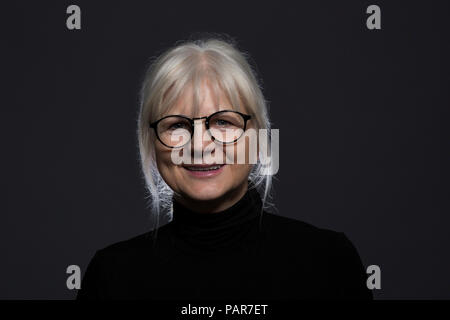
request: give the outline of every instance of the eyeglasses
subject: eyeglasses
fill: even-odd
[[[200,120],[205,119],[205,126],[211,137],[214,141],[225,144],[235,143],[241,137],[246,129],[247,122],[252,116],[235,111],[229,110],[221,110],[206,117],[192,118],[182,115],[169,115],[149,124],[155,131],[157,137],[160,142],[167,147],[172,148],[177,148],[182,147],[190,142],[194,134],[194,126],[195,120]]]

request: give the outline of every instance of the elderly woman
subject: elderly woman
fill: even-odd
[[[138,122],[138,137],[142,168],[151,199],[151,208],[158,225],[153,230],[125,241],[113,244],[96,252],[85,273],[77,299],[238,299],[242,298],[283,299],[320,298],[353,299],[372,299],[372,293],[366,288],[366,274],[357,251],[343,233],[318,228],[303,222],[267,212],[267,200],[271,186],[271,173],[261,161],[260,140],[258,147],[259,154],[256,163],[249,161],[252,148],[246,133],[252,130],[270,129],[267,106],[256,77],[245,56],[233,42],[214,38],[178,43],[155,59],[146,74],[141,93],[141,103]],[[171,220],[162,226],[158,223],[165,214]],[[244,154],[245,161],[237,161],[238,156]]]

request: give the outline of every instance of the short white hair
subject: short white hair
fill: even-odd
[[[267,129],[270,145],[270,130],[271,126],[268,114],[268,103],[265,99],[256,73],[249,63],[250,56],[237,48],[236,40],[229,38],[225,39],[215,36],[200,39],[178,42],[172,47],[165,51],[157,57],[153,57],[144,77],[140,93],[140,107],[137,122],[137,132],[141,165],[146,187],[149,193],[148,204],[155,219],[155,230],[160,226],[160,220],[163,216],[172,219],[172,202],[173,192],[160,175],[156,164],[155,151],[156,136],[148,123],[158,120],[178,99],[188,86],[193,87],[193,107],[198,106],[201,99],[200,86],[203,79],[207,78],[212,85],[214,95],[216,100],[220,89],[227,97],[235,109],[239,110],[248,109],[256,121],[256,129]],[[249,188],[256,188],[260,195],[265,209],[272,205],[269,200],[272,181],[272,176],[265,173],[267,169],[259,162],[252,167],[249,177]]]

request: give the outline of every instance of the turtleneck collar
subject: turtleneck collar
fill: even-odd
[[[171,224],[171,236],[175,246],[185,252],[203,254],[215,252],[223,250],[233,250],[241,248],[247,241],[256,242],[260,224],[260,219],[262,203],[259,194],[256,189],[250,188],[238,202],[226,210],[214,213],[201,213],[192,211],[173,199],[173,214]]]

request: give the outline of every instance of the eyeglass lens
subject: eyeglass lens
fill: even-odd
[[[216,141],[224,143],[230,143],[235,141],[241,137],[245,128],[245,119],[238,113],[230,111],[215,113],[213,116],[209,118],[209,132]],[[190,120],[181,116],[170,116],[160,121],[157,126],[157,130],[158,136],[163,144],[172,147],[177,147],[182,146],[189,142],[193,134],[194,128],[193,128]]]

